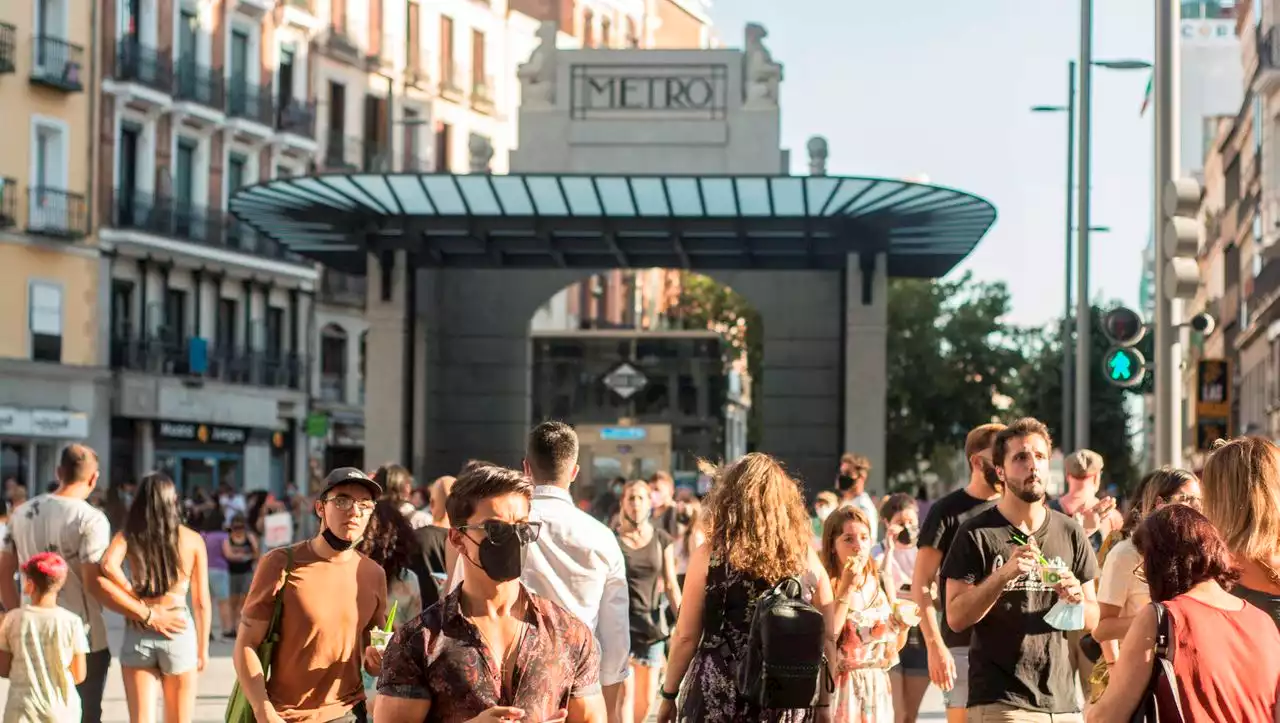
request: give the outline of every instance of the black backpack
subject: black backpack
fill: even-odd
[[[823,614],[811,604],[803,600],[801,582],[793,577],[784,579],[757,601],[751,620],[747,647],[737,669],[737,686],[740,696],[763,709],[808,709],[817,705],[823,684],[831,691],[835,686],[826,665],[825,646],[827,638],[826,624]]]

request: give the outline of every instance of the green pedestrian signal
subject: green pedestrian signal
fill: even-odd
[[[1103,372],[1108,381],[1114,385],[1124,388],[1136,386],[1143,380],[1146,371],[1144,358],[1138,350],[1130,347],[1112,347],[1103,358]]]

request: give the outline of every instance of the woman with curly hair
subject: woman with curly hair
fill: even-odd
[[[717,472],[712,488],[703,502],[707,543],[691,551],[676,631],[672,640],[657,719],[661,723],[678,720],[702,723],[747,723],[778,720],[805,721],[827,718],[827,709],[821,707],[816,715],[808,709],[787,711],[763,710],[738,695],[736,674],[741,657],[748,648],[749,627],[756,601],[785,578],[799,578],[805,599],[829,615],[833,596],[829,577],[811,543],[812,530],[799,484],[770,456],[753,452]]]
[[[399,502],[384,499],[377,502],[364,535],[356,546],[356,550],[381,566],[386,574],[388,611],[393,604],[397,607],[392,629],[398,630],[404,622],[416,619],[423,610],[420,580],[415,568],[421,565],[422,556],[411,524],[400,510]],[[362,670],[367,696],[372,701],[377,679]]]

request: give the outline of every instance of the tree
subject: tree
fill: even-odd
[[[1102,362],[1110,343],[1101,332],[1100,320],[1105,310],[1093,305],[1090,310],[1092,328],[1089,372],[1091,376],[1090,391],[1090,448],[1102,455],[1105,462],[1104,483],[1115,483],[1122,492],[1130,489],[1139,479],[1131,437],[1134,430],[1127,403],[1133,393],[1141,393],[1141,385],[1131,392],[1108,383],[1102,373]],[[1019,413],[1038,418],[1047,425],[1055,439],[1062,439],[1062,347],[1061,320],[1027,347],[1027,362],[1019,376],[1019,389],[1016,398]]]
[[[1025,365],[1021,330],[1007,328],[1001,321],[1011,307],[1009,293],[1002,283],[974,282],[968,273],[953,281],[937,280],[895,279],[890,282],[888,304],[887,479],[909,484],[918,481],[922,467],[946,478],[948,462],[963,448],[964,439],[971,427],[1004,416],[998,399],[1013,390],[1018,371]]]
[[[682,327],[689,329],[709,329],[719,333],[725,343],[723,356],[727,371],[734,360],[745,355],[751,382],[752,403],[748,420],[748,449],[759,449],[759,437],[761,426],[760,405],[760,391],[762,384],[763,339],[761,317],[746,299],[729,287],[709,277],[691,272],[682,272],[680,282],[680,298],[672,314]]]

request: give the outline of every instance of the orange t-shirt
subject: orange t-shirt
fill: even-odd
[[[280,633],[267,686],[268,699],[283,719],[290,723],[320,723],[340,718],[365,697],[361,673],[363,652],[369,641],[368,629],[385,623],[388,590],[383,568],[359,553],[343,562],[321,559],[306,541],[293,545],[294,566],[284,593]],[[286,547],[264,554],[256,570],[241,614],[245,619],[269,621],[287,562]]]

